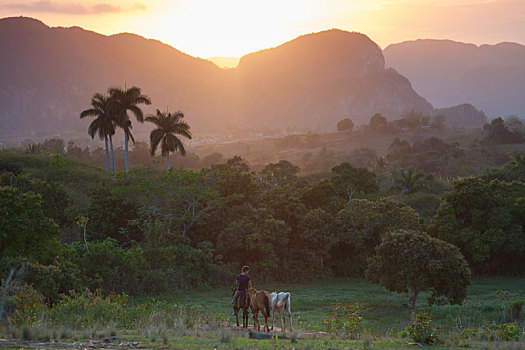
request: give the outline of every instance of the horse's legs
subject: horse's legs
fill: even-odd
[[[275,310],[272,310],[272,325],[271,329],[273,332],[274,326],[275,314]]]
[[[265,325],[265,331],[270,332],[270,330],[268,324],[268,317],[270,316],[263,313]]]
[[[286,326],[285,321],[284,310],[281,310],[280,314],[281,318],[281,323],[282,331],[286,332]]]
[[[292,319],[291,311],[289,307],[287,309],[290,321],[290,331],[293,332]]]

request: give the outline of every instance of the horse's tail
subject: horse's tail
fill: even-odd
[[[267,318],[268,317],[270,316],[270,303],[268,295],[264,295],[264,305]]]

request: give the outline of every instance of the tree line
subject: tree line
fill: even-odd
[[[461,302],[466,294],[471,272],[478,274],[513,274],[522,272],[520,268],[525,261],[524,242],[525,185],[522,181],[522,158],[517,155],[505,165],[474,177],[455,180],[450,187],[438,191],[438,207],[434,214],[426,218],[419,213],[421,202],[412,203],[419,194],[431,194],[437,184],[419,170],[410,168],[388,175],[394,185],[392,190],[385,190],[380,184],[381,174],[346,163],[339,164],[328,174],[321,176],[300,176],[298,167],[287,161],[267,164],[260,172],[252,171],[240,156],[199,170],[172,169],[167,174],[153,167],[134,168],[127,176],[107,176],[65,156],[58,169],[49,156],[45,163],[40,156],[2,153],[0,164],[20,164],[19,171],[2,166],[0,210],[4,214],[1,224],[1,272],[4,277],[12,267],[24,262],[29,266],[25,279],[52,301],[68,291],[86,287],[132,294],[163,294],[174,289],[220,283],[244,264],[250,264],[258,281],[302,281],[334,276],[366,277],[390,290],[411,292],[409,305],[415,305],[419,292],[429,290],[434,301]],[[85,243],[82,234],[81,217],[88,218]],[[76,175],[90,171],[90,175],[81,179]],[[3,162],[8,156],[15,161]]]

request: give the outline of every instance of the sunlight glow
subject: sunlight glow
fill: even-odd
[[[525,1],[517,0],[268,0],[263,2],[248,0],[112,0],[50,0],[46,1],[28,0],[0,0],[0,17],[23,15],[40,19],[50,26],[78,26],[104,34],[131,32],[150,38],[158,39],[192,55],[205,58],[213,56],[241,56],[248,53],[281,44],[300,35],[332,28],[363,32],[383,47],[391,43],[420,38],[448,38],[454,40],[478,43],[495,43],[504,40],[522,42],[525,35]]]

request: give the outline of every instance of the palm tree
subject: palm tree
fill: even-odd
[[[131,125],[131,120],[128,111],[132,113],[139,122],[143,122],[144,119],[142,110],[136,105],[143,104],[150,105],[151,101],[150,98],[142,94],[140,88],[134,86],[128,89],[123,89],[119,87],[114,87],[109,89],[109,93],[111,97],[110,107],[115,121],[118,126],[124,130],[125,136],[125,163],[126,173],[129,172],[128,147],[128,141],[131,137],[132,142],[134,142],[133,136],[131,133],[132,126]]]
[[[399,188],[401,189],[401,193],[409,195],[416,192],[422,188],[421,180],[426,176],[422,171],[416,169],[412,166],[410,166],[405,170],[401,169],[397,169],[393,171],[394,182],[398,184]]]
[[[109,162],[108,139],[109,136],[110,140],[115,131],[115,126],[109,109],[110,105],[110,99],[107,97],[99,93],[95,93],[91,101],[92,108],[83,111],[80,115],[80,119],[90,116],[97,117],[90,125],[88,129],[88,133],[93,139],[98,132],[100,139],[105,139],[106,165],[106,172],[109,172]],[[113,161],[113,172],[114,170],[114,159]],[[113,154],[113,150],[111,145],[112,156]]]
[[[170,151],[175,153],[178,149],[183,156],[187,153],[182,142],[176,135],[181,135],[189,139],[192,138],[189,125],[183,120],[184,114],[179,111],[173,114],[167,112],[162,114],[157,108],[156,115],[149,115],[145,120],[153,123],[158,127],[150,132],[151,153],[153,156],[160,143],[162,156],[166,155],[167,163],[167,171],[168,173],[170,168],[169,155]]]

